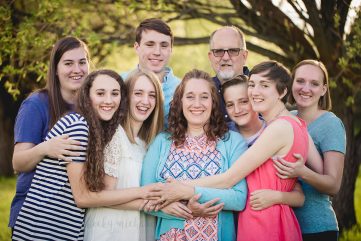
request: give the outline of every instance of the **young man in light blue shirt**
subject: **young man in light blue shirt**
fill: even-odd
[[[164,96],[164,119],[165,127],[167,127],[167,121],[169,112],[170,102],[172,99],[174,92],[181,80],[174,75],[172,69],[167,66],[172,52],[172,48],[174,39],[173,34],[169,26],[163,21],[159,19],[151,18],[150,19],[146,19],[140,23],[136,30],[136,35],[134,47],[139,59],[138,68],[142,68],[150,70],[157,74],[162,84],[162,88]],[[128,73],[124,73],[121,77],[126,78]]]

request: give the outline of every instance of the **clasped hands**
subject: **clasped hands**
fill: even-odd
[[[218,203],[221,198],[216,198],[204,203],[199,203],[199,200],[202,194],[197,194],[195,195],[193,187],[172,179],[168,179],[166,183],[157,183],[146,186],[146,192],[144,195],[144,202],[140,209],[146,212],[157,211],[161,210],[163,212],[178,217],[186,219],[190,219],[194,217],[211,217],[215,216],[223,209],[224,205],[223,203]]]
[[[200,194],[194,195],[194,187],[182,183],[173,179],[168,179],[166,183],[159,183],[148,185],[147,191],[144,195],[145,200],[141,209],[148,212],[161,210],[166,213],[179,217],[186,218],[191,218],[195,216],[215,216],[221,211],[224,205],[223,203],[216,204],[220,199],[214,199],[202,204],[199,203]],[[301,176],[306,167],[305,162],[300,154],[293,154],[297,161],[295,162],[289,162],[280,157],[273,158],[274,166],[277,172],[276,174],[280,179],[295,178]],[[272,205],[272,200],[268,197],[271,196],[269,190],[263,189],[251,193],[250,198],[250,203],[253,210],[262,210]],[[179,200],[190,200],[186,203]]]

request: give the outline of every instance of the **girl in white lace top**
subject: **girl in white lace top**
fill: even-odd
[[[152,140],[163,128],[163,96],[160,82],[158,78],[154,73],[143,70],[136,70],[131,73],[125,81],[128,93],[128,107],[124,119],[117,129],[112,139],[105,150],[105,160],[104,167],[106,175],[105,182],[107,189],[120,189],[140,186],[140,177],[143,158],[145,154],[147,146]],[[92,208],[88,209],[85,221],[85,240],[114,240],[135,241],[154,240],[154,233],[155,221],[151,217],[147,217],[139,211],[144,202],[141,198],[125,204],[112,207]]]

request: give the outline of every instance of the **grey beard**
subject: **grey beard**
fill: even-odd
[[[235,72],[233,70],[231,71],[219,71],[217,74],[217,76],[221,82],[222,83],[231,79],[235,76]]]

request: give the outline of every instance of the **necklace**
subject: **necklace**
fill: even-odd
[[[268,121],[267,120],[267,124],[271,123],[272,122],[280,116],[282,112],[286,109],[286,106],[282,106],[284,107],[272,118]]]

